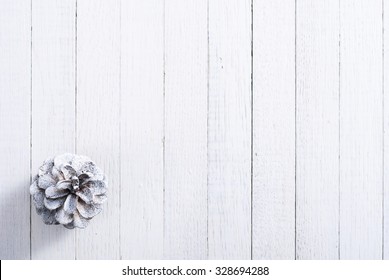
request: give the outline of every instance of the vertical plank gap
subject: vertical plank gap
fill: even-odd
[[[33,102],[32,97],[33,99],[32,92],[32,41],[32,4],[33,0],[30,0],[30,186],[32,183],[32,123],[33,125],[32,118],[33,114],[32,113],[33,108],[32,106]],[[30,232],[29,239],[30,237],[30,242],[29,251],[30,249],[29,256],[31,261],[32,257],[32,203],[31,196],[29,200],[30,204],[30,220],[29,218],[30,225],[29,223],[30,228]]]
[[[77,155],[77,132],[78,134],[77,127],[77,118],[78,114],[77,113],[78,109],[77,104],[77,85],[78,81],[77,74],[77,46],[78,48],[77,41],[77,0],[75,0],[75,67],[75,89],[74,87],[75,92],[74,96],[75,98],[74,103],[75,101],[75,122],[74,126],[75,132],[74,150]],[[74,239],[74,245],[75,249],[74,256],[75,260],[77,260],[77,229],[75,230]]]
[[[207,259],[209,259],[209,161],[209,139],[209,114],[210,110],[209,105],[209,93],[210,71],[210,50],[209,29],[209,0],[207,2],[207,178],[206,182],[207,186],[207,207],[206,211],[207,215],[207,223],[206,227],[207,227],[206,231],[207,233],[206,239],[207,247]]]
[[[253,133],[254,126],[253,122],[254,118],[253,107],[254,98],[253,89],[253,72],[254,74],[253,65],[253,33],[254,29],[253,27],[254,23],[253,18],[253,0],[251,0],[251,66],[250,64],[251,70],[251,83],[250,87],[251,93],[251,143],[251,176],[250,180],[251,194],[251,203],[250,207],[251,211],[250,213],[251,215],[250,219],[251,223],[250,230],[250,239],[251,237],[250,244],[251,244],[250,249],[250,259],[253,259],[253,149],[254,151],[253,145],[254,131]]]
[[[122,155],[122,117],[122,5],[121,7],[122,1],[120,0],[119,3],[119,142],[119,180],[119,221],[121,221],[122,213],[122,206],[121,202],[122,198]],[[121,228],[121,222],[119,222],[119,259],[122,260],[122,248],[121,243],[122,239]]]
[[[384,2],[383,0],[381,1],[382,17],[382,74],[381,72],[382,78],[382,172],[382,226],[382,260],[384,260],[385,254],[384,256],[384,252],[385,246],[384,248],[385,235],[384,237],[385,229],[385,171],[384,173],[385,167],[385,104],[384,91],[385,87],[384,64],[384,57],[385,59],[384,50],[384,46],[385,48],[384,41]]]
[[[294,126],[294,137],[295,135],[294,144],[294,167],[295,171],[294,178],[294,214],[295,222],[294,220],[295,229],[294,233],[295,235],[294,239],[295,261],[297,258],[297,202],[297,178],[296,173],[297,175],[297,107],[297,62],[297,7],[297,0],[295,0],[294,7],[295,5],[294,18],[294,54],[295,52],[294,61],[294,89],[295,99]]]
[[[163,161],[163,238],[163,257],[165,254],[165,242],[166,220],[166,204],[165,200],[166,196],[165,197],[166,175],[166,163],[165,165],[166,159],[165,154],[166,147],[165,143],[166,143],[166,101],[165,97],[166,85],[166,16],[165,18],[166,12],[166,0],[163,0],[163,149],[162,153]]]
[[[341,118],[340,120],[341,104],[340,92],[341,86],[341,14],[340,7],[341,9],[340,2],[342,0],[338,0],[338,17],[339,22],[338,35],[338,86],[338,134],[339,132],[338,139],[338,163],[339,167],[338,178],[338,258],[340,261],[340,243],[341,245],[340,238],[340,233],[341,235],[340,229],[341,225],[340,221],[341,217],[340,213],[341,205],[341,193],[340,189],[341,173],[341,167],[340,163],[341,155]]]

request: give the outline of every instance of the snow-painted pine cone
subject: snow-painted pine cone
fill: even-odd
[[[88,157],[71,154],[64,154],[47,159],[39,169],[38,175],[34,177],[30,190],[37,212],[42,217],[45,224],[61,224],[70,229],[76,228],[85,228],[88,224],[90,219],[101,212],[102,206],[106,199],[107,185],[105,176],[99,168]]]

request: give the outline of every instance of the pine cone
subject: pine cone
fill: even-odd
[[[38,175],[34,177],[33,183],[30,187],[30,193],[33,198],[37,213],[42,216],[44,223],[50,225],[57,224],[61,224],[70,229],[77,228],[85,228],[88,224],[90,219],[101,212],[103,203],[106,199],[107,185],[105,176],[101,171],[88,157],[70,154],[64,154],[46,160],[39,169]]]

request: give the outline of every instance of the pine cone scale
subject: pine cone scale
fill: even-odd
[[[81,198],[84,202],[88,204],[92,202],[93,198],[93,196],[92,192],[89,188],[85,188],[80,191],[76,192],[76,195]]]
[[[38,178],[38,184],[39,188],[44,189],[46,189],[56,184],[55,180],[50,175],[44,174]]]
[[[69,194],[69,190],[65,189],[59,189],[54,186],[51,186],[45,190],[46,197],[49,198],[54,199],[63,197],[68,195]]]
[[[72,185],[70,180],[62,180],[57,183],[55,187],[58,189],[63,190],[70,190],[72,189]]]
[[[68,195],[65,202],[64,203],[64,209],[66,213],[71,215],[72,214],[75,212],[77,206],[77,202],[78,198],[76,195],[72,194]]]
[[[56,199],[44,198],[44,205],[47,209],[52,210],[58,209],[61,205],[62,206],[66,199],[66,197],[61,197],[63,198]]]
[[[71,222],[72,222],[72,215],[67,213],[66,212],[62,206],[56,213],[55,217],[58,222],[62,224],[67,224]]]
[[[92,204],[88,204],[81,202],[77,205],[77,209],[79,213],[79,214],[85,218],[91,218],[101,212],[102,209],[99,207]]]
[[[95,195],[93,199],[93,202],[96,204],[102,204],[107,200],[107,196],[104,194],[102,195]]]

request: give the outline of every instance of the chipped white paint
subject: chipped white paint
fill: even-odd
[[[389,44],[384,27],[388,25],[388,4],[380,0],[325,0],[321,1],[219,0],[150,0],[140,1],[42,0],[14,1],[4,0],[0,5],[0,258],[5,259],[168,259],[238,258],[293,259],[370,259],[389,258],[388,107],[387,92]],[[84,154],[92,158],[108,176],[109,198],[102,212],[84,230],[68,230],[60,226],[46,226],[30,206],[29,193],[30,179],[45,159],[65,152]],[[9,211],[11,203],[17,211]]]

